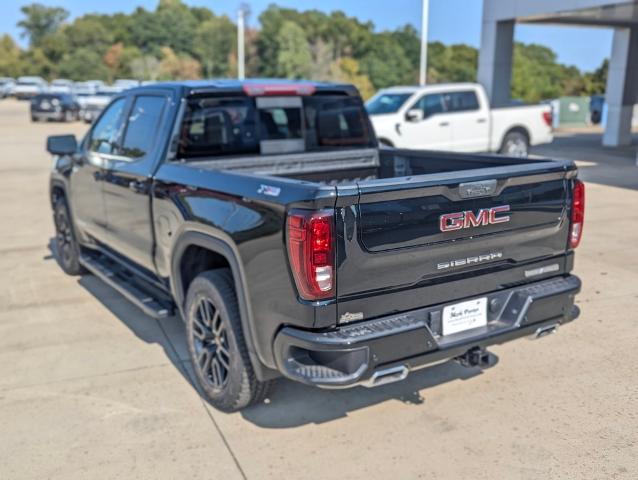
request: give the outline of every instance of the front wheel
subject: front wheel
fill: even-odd
[[[211,270],[203,273],[196,277],[188,288],[185,311],[188,348],[197,381],[208,401],[219,410],[230,412],[241,410],[248,406],[263,401],[272,382],[260,382],[256,377],[249,359],[247,348],[242,332],[236,294],[230,272],[226,270]]]
[[[507,133],[504,139],[499,153],[510,156],[522,158],[527,157],[529,153],[529,140],[525,134],[515,131]]]
[[[75,236],[68,206],[64,197],[59,197],[56,201],[54,207],[54,221],[56,233],[55,242],[58,263],[59,263],[64,272],[70,275],[79,275],[85,272],[79,261],[80,255],[80,247]]]

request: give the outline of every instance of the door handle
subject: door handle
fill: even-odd
[[[128,185],[128,187],[132,192],[143,194],[148,193],[148,190],[147,183],[142,181],[130,181]]]
[[[442,122],[438,125],[441,127],[445,127],[449,126],[449,122]]]
[[[486,123],[486,119],[485,118],[481,118],[477,120],[477,123]]]

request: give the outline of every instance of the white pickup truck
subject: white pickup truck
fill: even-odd
[[[417,86],[395,87],[381,90],[365,104],[380,143],[400,148],[455,151],[460,152],[498,152],[513,156],[527,156],[530,145],[548,143],[553,140],[552,127],[552,111],[550,105],[519,105],[492,109],[482,85],[469,83],[453,84],[435,84],[421,87]]]

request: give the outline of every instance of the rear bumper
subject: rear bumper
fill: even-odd
[[[32,111],[31,114],[32,117],[37,119],[52,120],[60,120],[64,118],[65,112],[61,110],[59,111]]]
[[[282,374],[296,381],[323,387],[336,388],[373,383],[380,373],[393,371],[402,378],[409,371],[459,356],[476,347],[484,348],[541,332],[547,332],[576,318],[579,312],[574,305],[575,295],[580,291],[581,281],[575,276],[565,276],[486,294],[488,307],[488,325],[444,337],[440,335],[443,304],[354,324],[323,332],[307,331],[289,327],[283,328],[275,338],[274,346],[277,365]]]

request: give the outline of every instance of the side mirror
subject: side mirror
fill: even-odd
[[[57,135],[55,136],[49,136],[47,139],[47,145],[46,147],[48,152],[55,155],[71,155],[77,152],[77,141],[74,135]]]
[[[422,121],[424,118],[424,113],[422,110],[418,109],[411,109],[413,110],[409,110],[406,114],[406,120],[410,122],[416,123]]]

